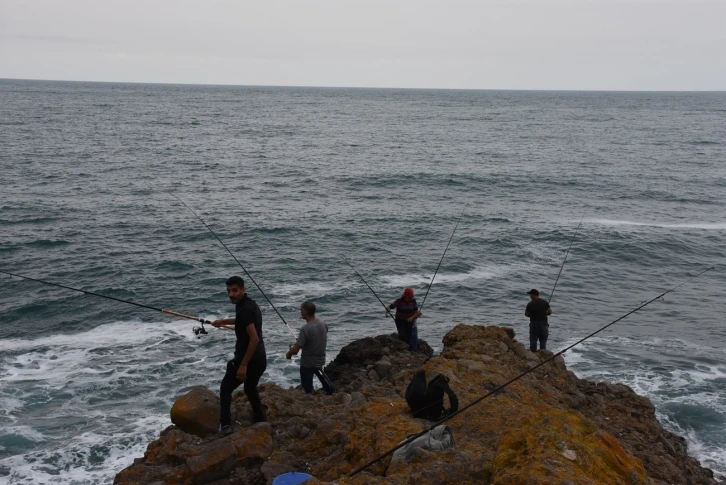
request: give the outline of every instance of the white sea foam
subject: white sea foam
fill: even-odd
[[[15,435],[43,445],[0,460],[0,465],[10,468],[9,483],[31,483],[35,484],[68,483],[86,484],[111,483],[115,474],[143,452],[145,447],[169,421],[168,407],[179,387],[199,384],[212,385],[211,379],[220,377],[200,370],[210,369],[207,360],[214,359],[220,368],[230,347],[222,331],[211,330],[204,340],[197,340],[192,334],[189,321],[178,320],[155,323],[115,322],[73,335],[58,335],[36,339],[15,339],[0,342],[0,403],[4,405],[4,414],[0,414],[4,436]],[[38,430],[57,428],[65,422],[73,423],[71,433],[48,437]],[[142,400],[133,391],[137,388],[145,389]],[[167,377],[173,367],[175,376],[172,382]]]
[[[667,407],[675,405],[688,405],[707,409],[715,415],[726,416],[726,398],[717,382],[726,377],[726,368],[718,364],[706,364],[694,359],[705,358],[717,362],[726,360],[726,354],[724,350],[672,338],[632,338],[620,336],[596,337],[566,353],[567,367],[581,377],[597,381],[601,380],[626,384],[639,394],[649,397],[655,406],[658,419],[671,431],[686,438],[689,446],[689,454],[699,459],[703,465],[726,477],[726,456],[722,448],[705,443],[694,430],[680,424],[670,413]],[[637,363],[638,358],[630,354],[632,351],[664,355],[665,361],[651,369]],[[693,367],[679,367],[668,363],[668,358],[692,360]],[[607,352],[608,365],[603,365],[601,352]],[[563,345],[570,345],[574,340]]]
[[[457,283],[469,280],[488,280],[502,276],[513,269],[514,265],[484,265],[476,267],[469,271],[460,273],[439,273],[436,277],[435,283]],[[428,285],[431,281],[433,274],[409,273],[410,274],[384,276],[380,277],[380,281],[387,287],[404,287],[408,286],[417,287]]]
[[[693,229],[716,230],[726,230],[726,222],[710,223],[669,223],[647,222],[638,222],[623,220],[597,219],[584,220],[584,222],[610,226],[642,226],[677,229]]]
[[[298,283],[294,284],[282,284],[276,285],[271,289],[271,294],[284,297],[294,296],[299,297],[321,297],[333,293],[339,292],[344,286],[337,285],[333,283],[311,282],[307,282],[303,284]]]
[[[29,426],[9,426],[4,428],[0,431],[0,435],[6,435],[4,436],[12,435],[19,436],[33,442],[41,442],[45,441],[46,437],[45,435]]]
[[[38,451],[32,451],[22,455],[16,455],[0,460],[0,465],[10,469],[10,474],[7,478],[9,484],[22,483],[31,483],[35,485],[66,484],[86,485],[104,483],[113,483],[113,475],[132,462],[134,458],[142,455],[149,441],[155,438],[160,430],[169,423],[168,414],[141,417],[122,429],[104,429],[99,432],[85,432],[74,436],[69,439],[57,442],[55,446]]]

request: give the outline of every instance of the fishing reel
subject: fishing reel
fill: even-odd
[[[208,333],[204,326],[203,322],[201,326],[196,326],[192,329],[194,334],[199,338],[203,335],[207,335]]]

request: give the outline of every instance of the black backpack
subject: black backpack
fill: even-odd
[[[437,421],[444,416],[452,413],[458,411],[458,400],[455,394],[448,384],[449,379],[440,373],[427,384],[425,370],[420,370],[414,376],[406,390],[405,397],[414,417]],[[451,407],[449,410],[444,410],[444,392],[448,395]]]

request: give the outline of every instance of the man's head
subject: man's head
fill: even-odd
[[[414,296],[414,290],[411,288],[407,288],[403,291],[402,296],[403,298],[408,300],[413,298]]]
[[[229,297],[232,303],[239,303],[244,297],[246,293],[244,282],[242,278],[238,276],[232,276],[226,281],[227,291]]]
[[[539,294],[538,290],[534,289],[531,289],[528,293],[530,296],[531,300],[536,300],[539,298]]]
[[[315,318],[316,308],[315,304],[311,301],[306,301],[300,306],[301,313],[301,317],[307,321],[311,321]]]

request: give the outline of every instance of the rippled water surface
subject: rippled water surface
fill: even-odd
[[[341,260],[348,257],[385,302],[393,300],[405,286],[412,286],[421,300],[459,215],[466,210],[427,299],[419,335],[440,350],[443,334],[459,322],[510,325],[526,341],[526,291],[535,286],[548,296],[579,219],[584,218],[552,300],[551,348],[560,349],[709,266],[717,267],[566,354],[569,366],[582,377],[626,383],[652,400],[664,425],[688,438],[690,453],[721,474],[726,474],[726,330],[723,301],[726,223],[726,94],[377,90],[60,83],[0,80],[0,269],[150,305],[209,318],[232,315],[223,280],[242,271],[224,249],[170,193],[185,200],[223,239],[294,329],[300,326],[297,307],[312,298],[330,329],[329,359],[350,340],[393,330],[374,296]],[[131,463],[168,422],[168,411],[175,398],[197,384],[217,387],[234,341],[220,329],[199,340],[190,332],[194,323],[144,309],[0,275],[0,478],[11,483],[110,483],[118,470]],[[290,340],[287,330],[256,289],[249,290],[263,310],[269,365],[264,380],[297,385],[296,363],[283,359]]]

